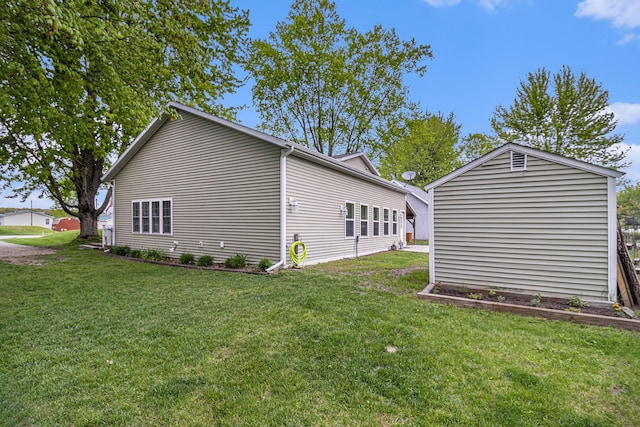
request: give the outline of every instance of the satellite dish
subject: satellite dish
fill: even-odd
[[[407,172],[403,172],[401,175],[403,179],[409,181],[415,178],[416,176],[416,172],[412,171],[405,171]]]

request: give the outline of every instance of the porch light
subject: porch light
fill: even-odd
[[[292,197],[289,197],[288,202],[288,203],[294,213],[298,211],[299,204],[296,198]]]

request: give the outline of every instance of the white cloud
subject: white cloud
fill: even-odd
[[[434,7],[445,7],[454,6],[460,3],[461,0],[422,0],[431,6]]]
[[[628,33],[623,36],[623,38],[618,41],[617,44],[622,45],[633,42],[638,41],[640,41],[640,35],[638,34]]]
[[[497,6],[505,5],[510,0],[480,0],[480,6],[489,11],[493,11]]]
[[[631,124],[635,123],[640,122],[640,104],[636,104],[621,102],[616,102],[608,106],[608,111],[613,112],[615,117],[618,121],[618,125]]]
[[[612,20],[614,27],[625,28],[632,28],[640,26],[640,0],[585,0],[578,3],[575,16],[581,18],[586,17],[598,20]]]

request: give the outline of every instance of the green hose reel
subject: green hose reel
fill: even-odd
[[[306,260],[307,253],[306,246],[302,241],[296,241],[291,245],[290,252],[290,258],[294,267],[298,267],[301,264]],[[297,247],[301,245],[302,251],[299,255],[297,252]]]

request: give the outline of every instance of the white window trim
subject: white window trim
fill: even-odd
[[[370,206],[371,205],[362,203],[358,206],[360,206],[360,213],[359,226],[360,237],[363,238],[368,238],[371,236],[369,232],[370,232],[370,226],[369,228],[370,220],[369,222],[370,212]],[[363,223],[362,214],[362,207],[366,205],[367,211],[367,217],[364,221],[368,222],[367,223],[366,230],[367,228],[367,235],[362,235],[362,221]]]
[[[398,236],[398,210],[394,209],[393,209],[391,213],[391,230],[392,236]],[[395,221],[394,218],[394,212],[395,214]],[[395,226],[395,233],[394,230],[394,224]]]
[[[391,227],[390,229],[391,221],[391,209],[389,208],[383,208],[382,211],[382,221],[383,227],[382,232],[382,236],[387,237],[390,235]],[[386,210],[388,213],[388,220],[385,220],[385,216],[384,214]],[[385,224],[387,225],[386,229],[386,233],[385,230]]]
[[[131,201],[131,217],[132,225],[131,232],[136,234],[163,236],[172,236],[174,229],[174,212],[173,214],[174,207],[173,198],[152,198],[148,199],[136,199]],[[167,201],[171,203],[170,221],[171,233],[164,233],[164,215],[163,202]],[[152,202],[159,202],[159,210],[160,216],[159,220],[160,230],[159,232],[152,232],[153,228]],[[149,203],[149,232],[144,232],[142,228],[142,203]],[[134,231],[133,206],[135,203],[139,203],[139,231]]]
[[[355,239],[356,233],[355,225],[356,221],[356,210],[355,210],[357,205],[355,202],[351,201],[345,200],[345,207],[347,210],[345,213],[344,222],[344,233],[345,239],[352,240],[350,239]],[[348,220],[353,221],[353,236],[347,236],[347,221],[350,221]],[[353,207],[353,217],[354,218],[350,219],[346,216],[348,215],[348,210],[347,205],[352,203]]]
[[[381,227],[381,221],[382,209],[378,206],[372,206],[372,232],[371,237],[380,237],[382,231],[380,227]],[[374,213],[375,209],[378,209],[378,220],[376,221]],[[378,223],[378,235],[375,234],[375,226],[376,222]]]

